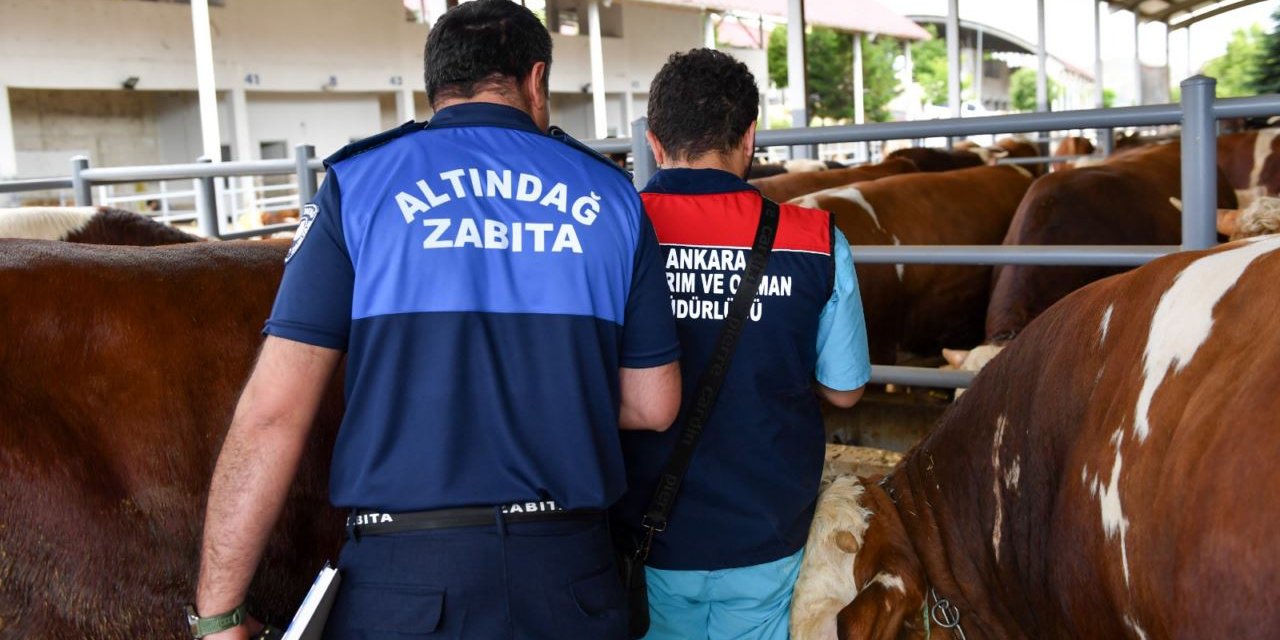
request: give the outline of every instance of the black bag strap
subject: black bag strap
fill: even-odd
[[[642,526],[646,529],[644,542],[637,551],[637,557],[642,562],[647,558],[654,534],[665,529],[679,489],[690,464],[697,443],[715,405],[724,382],[732,356],[746,323],[749,310],[757,292],[770,255],[777,232],[780,214],[778,204],[762,196],[760,219],[741,283],[731,302],[708,367],[700,377],[692,405],[680,432],[679,437],[659,479],[657,487],[644,516]]]

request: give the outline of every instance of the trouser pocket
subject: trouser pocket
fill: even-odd
[[[436,632],[440,629],[444,612],[446,594],[444,589],[415,586],[364,584],[342,584],[326,629],[325,638],[347,638],[363,640],[437,638]]]

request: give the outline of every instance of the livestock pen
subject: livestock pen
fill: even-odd
[[[852,246],[858,263],[896,265],[925,264],[1083,266],[1138,266],[1169,253],[1207,248],[1215,244],[1217,148],[1215,144],[1218,119],[1280,115],[1280,94],[1216,100],[1214,78],[1197,75],[1182,81],[1181,103],[1171,104],[936,120],[769,130],[757,134],[759,147],[840,143],[1083,129],[1109,130],[1119,127],[1174,125],[1181,126],[1182,242],[1178,245],[1115,246],[1106,245],[1014,246],[946,245]],[[301,201],[313,197],[323,167],[312,145],[297,145],[294,159],[212,163],[206,158],[187,164],[123,167],[91,167],[86,157],[73,158],[70,177],[0,182],[0,194],[58,189],[72,189],[76,206],[94,205],[92,187],[103,184],[192,179],[197,217],[203,235],[221,239],[246,238],[296,229],[296,224],[271,225],[251,230],[225,231],[219,215],[217,178],[295,174]],[[874,365],[872,376],[873,383],[948,388],[968,387],[974,373],[895,365]],[[633,160],[635,185],[642,187],[657,168],[646,139],[647,122],[643,117],[632,124],[632,137],[586,141],[589,146],[604,154],[631,153]]]

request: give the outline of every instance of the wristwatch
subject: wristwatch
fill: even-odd
[[[198,615],[193,605],[186,605],[185,610],[190,632],[193,638],[198,640],[207,636],[233,628],[243,623],[246,619],[246,609],[243,603],[230,611],[218,615],[203,617]]]

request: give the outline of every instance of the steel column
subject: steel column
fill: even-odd
[[[792,127],[797,128],[809,127],[806,51],[804,0],[788,0],[787,36],[788,101],[791,107]],[[791,148],[791,157],[796,158],[815,157],[815,148],[809,145],[798,145]]]
[[[1134,47],[1134,54],[1133,67],[1134,79],[1134,99],[1133,106],[1143,105],[1142,68],[1140,54],[1140,20],[1138,14],[1135,9],[1133,13],[1134,19],[1133,41]]]
[[[300,206],[314,199],[318,188],[316,171],[311,168],[311,161],[315,156],[315,146],[307,144],[300,144],[295,146],[295,169]]]
[[[1094,62],[1095,84],[1095,108],[1103,109],[1105,105],[1104,67],[1102,58],[1101,29],[1101,2],[1093,0],[1094,10]],[[1114,137],[1112,127],[1095,129],[1099,148],[1104,156],[1110,155],[1114,147]]]
[[[1048,79],[1047,74],[1046,54],[1045,5],[1044,0],[1037,0],[1036,4],[1037,28],[1037,42],[1036,47],[1037,67],[1036,90],[1036,110],[1040,112],[1049,111]]]
[[[221,162],[221,140],[219,126],[215,76],[209,17],[208,0],[191,0],[191,11],[201,127],[202,146],[205,155],[215,162]]]
[[[200,233],[211,239],[220,239],[220,227],[217,208],[215,178],[210,176],[193,179],[193,184],[195,192],[195,203]],[[197,163],[212,163],[211,159],[207,156],[202,156],[197,159]]]
[[[593,102],[594,126],[594,137],[599,138],[604,138],[608,136],[606,96],[605,91],[605,81],[601,24],[599,12],[599,0],[588,0],[588,19],[590,62],[590,72]]]
[[[1181,82],[1182,127],[1181,168],[1182,192],[1182,249],[1187,250],[1206,249],[1216,244],[1217,172],[1216,122],[1214,108],[1216,80],[1202,75],[1195,75]]]
[[[89,168],[89,158],[82,155],[72,157],[71,164],[71,175],[73,195],[77,206],[89,206],[93,204],[91,184],[83,175],[83,171]]]
[[[948,98],[951,115],[955,117],[962,117],[961,100],[961,89],[960,76],[961,72],[960,55],[960,32],[958,10],[959,0],[948,0],[948,12],[946,20],[946,39],[948,62]]]
[[[984,68],[983,54],[984,44],[984,32],[980,27],[976,29],[976,40],[974,56],[975,60],[973,81],[974,97],[974,104],[982,108]]]
[[[853,61],[852,65],[853,87],[853,106],[854,124],[865,124],[865,96],[863,64],[863,42],[864,34],[856,32],[853,36]]]
[[[648,182],[657,169],[656,161],[648,143],[647,135],[647,117],[642,117],[635,120],[631,126],[631,134],[633,165],[633,180],[637,189],[643,188]]]

